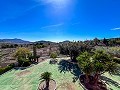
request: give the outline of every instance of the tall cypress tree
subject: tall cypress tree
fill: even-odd
[[[34,61],[36,61],[36,57],[37,55],[36,51],[36,47],[37,46],[33,45],[33,53]]]

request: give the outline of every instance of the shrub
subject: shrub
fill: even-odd
[[[4,73],[4,68],[0,68],[0,75]]]
[[[29,49],[22,47],[24,48],[18,48],[15,53],[14,56],[18,59],[25,58],[26,59],[30,57],[31,55],[31,53]]]
[[[45,45],[36,45],[36,46],[38,49],[46,47]]]
[[[24,48],[18,48],[15,53],[15,57],[17,58],[19,65],[20,66],[25,66],[25,67],[30,65],[31,64],[29,59],[28,61],[29,57],[30,59],[31,54],[30,50],[26,48],[22,47]]]
[[[3,68],[0,68],[0,75],[10,70],[14,67],[14,64],[10,64],[10,65]]]
[[[21,66],[25,67],[30,65],[31,63],[29,59],[20,58],[18,61],[19,65],[20,66]]]
[[[50,54],[50,58],[54,58],[53,59],[57,58],[57,53],[54,52]]]

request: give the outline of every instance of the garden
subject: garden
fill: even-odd
[[[51,79],[55,80],[56,84],[56,90],[84,90],[82,86],[79,81],[79,75],[83,74],[82,73],[80,69],[79,69],[77,65],[69,62],[69,58],[60,58],[56,60],[60,61],[57,63],[59,64],[49,64],[50,60],[50,59],[40,63],[36,65],[34,65],[28,68],[23,70],[19,69],[12,69],[12,70],[5,73],[0,76],[0,90],[32,90],[37,90],[41,82],[41,74],[45,72],[51,72]],[[120,79],[119,75],[114,75],[112,76],[107,73],[105,73],[102,77],[107,84],[110,89],[111,87],[111,90],[119,90],[120,88]]]

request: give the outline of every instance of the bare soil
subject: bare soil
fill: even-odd
[[[27,75],[31,73],[29,70],[26,70],[19,73],[16,73],[17,76],[23,76]]]
[[[16,49],[14,48],[8,48],[6,49],[0,49],[0,56],[1,54],[0,63],[0,67],[4,68],[5,67],[13,63],[16,63],[17,62],[13,56],[14,53]]]
[[[69,83],[65,82],[67,83],[62,83],[62,84],[58,86],[56,90],[75,90],[75,88],[74,84],[70,83]]]
[[[5,67],[13,63],[16,63],[18,61],[14,60],[8,60],[0,63],[0,67]]]

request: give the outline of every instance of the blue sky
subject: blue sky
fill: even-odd
[[[120,37],[120,0],[0,0],[0,38],[21,38],[21,39],[33,41],[42,40],[60,41],[67,40],[81,40],[92,39],[96,37],[101,38],[103,38]]]

